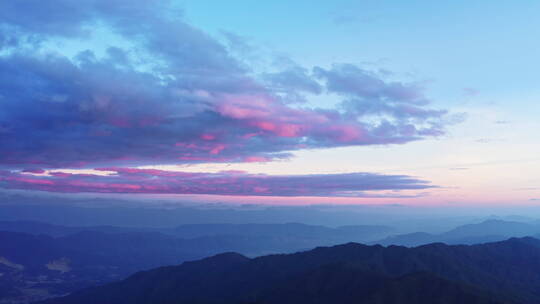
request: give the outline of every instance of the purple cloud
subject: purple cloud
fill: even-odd
[[[110,166],[133,166],[145,164],[178,164],[200,162],[229,162],[262,161],[288,157],[290,152],[301,149],[403,143],[444,133],[443,112],[426,108],[429,101],[417,85],[388,81],[352,65],[337,65],[330,69],[315,68],[312,73],[301,67],[256,76],[228,52],[227,48],[205,33],[185,23],[168,1],[82,0],[75,3],[70,0],[46,1],[0,1],[0,48],[4,49],[0,59],[0,166],[7,168],[52,168]],[[59,39],[87,39],[96,26],[105,27],[122,38],[118,45],[107,48],[104,55],[87,50],[73,57],[47,51],[47,43]],[[344,101],[335,109],[310,108],[290,105],[286,96],[302,96],[307,92],[318,95],[323,92],[338,93]]]
[[[0,185],[4,188],[73,193],[86,192],[109,193],[141,193],[164,194],[200,194],[254,196],[310,196],[373,197],[364,191],[401,190],[415,190],[433,188],[430,184],[425,181],[403,175],[383,175],[368,173],[325,174],[284,176],[274,175],[250,174],[240,171],[227,171],[216,173],[198,173],[129,168],[103,168],[99,169],[112,175],[75,174],[56,171],[45,175],[37,175],[18,172],[0,171]]]
[[[322,91],[322,85],[313,78],[309,73],[307,69],[297,66],[286,68],[288,69],[275,73],[267,73],[263,75],[263,79],[271,86],[269,87],[280,92],[286,92],[286,93],[303,91],[315,94],[320,94]]]
[[[463,94],[466,96],[470,97],[474,97],[480,94],[479,90],[478,90],[474,88],[466,87],[468,88],[463,88]]]
[[[326,82],[326,86],[329,91],[347,96],[369,100],[375,102],[390,102],[423,105],[430,102],[424,95],[421,88],[414,84],[407,84],[399,82],[387,82],[380,78],[376,73],[363,69],[351,64],[334,64],[331,69],[326,69],[319,67],[314,68],[315,74]]]

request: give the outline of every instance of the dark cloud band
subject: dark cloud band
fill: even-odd
[[[45,175],[41,174],[17,173],[4,171],[0,173],[0,184],[3,188],[33,190],[70,193],[88,192],[103,193],[140,193],[163,194],[201,194],[247,196],[300,196],[323,197],[372,197],[366,192],[389,190],[397,191],[402,190],[416,190],[433,188],[428,182],[404,175],[383,175],[367,173],[329,174],[301,175],[273,175],[251,174],[240,171],[227,171],[215,173],[198,173],[129,168],[104,168],[98,169],[111,175],[75,174],[56,171]]]

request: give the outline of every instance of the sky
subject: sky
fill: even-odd
[[[534,31],[540,26],[538,1],[453,1],[445,3],[430,1],[311,1],[109,0],[51,1],[26,0],[0,2],[0,191],[76,195],[118,195],[123,197],[188,199],[203,202],[283,204],[377,204],[456,207],[481,206],[533,206],[540,202],[540,166],[538,80],[540,41]]]

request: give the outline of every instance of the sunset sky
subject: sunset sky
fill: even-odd
[[[159,197],[237,203],[296,204],[398,204],[428,206],[505,206],[540,204],[540,80],[540,41],[536,32],[540,25],[538,1],[327,1],[101,0],[56,0],[0,1],[0,191],[78,195],[90,193],[150,198]]]

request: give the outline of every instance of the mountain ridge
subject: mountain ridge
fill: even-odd
[[[339,284],[330,289],[327,275],[313,275],[319,273],[333,274],[338,282],[348,282],[341,275],[360,281],[365,281],[372,277],[386,282],[395,288],[396,298],[390,302],[377,303],[402,303],[397,293],[412,298],[420,297],[422,288],[433,290],[455,290],[453,294],[448,294],[442,303],[452,298],[474,298],[475,303],[534,303],[540,299],[540,292],[537,287],[540,283],[540,240],[532,238],[513,238],[506,241],[477,245],[449,245],[438,243],[411,248],[396,246],[367,245],[351,243],[329,247],[319,247],[312,250],[289,254],[278,254],[254,258],[249,258],[230,253],[174,266],[170,266],[136,274],[123,281],[78,292],[66,297],[42,302],[47,304],[98,303],[104,304],[189,303],[277,303],[270,295],[285,292],[286,288],[279,283],[293,281],[304,287],[294,291],[307,297],[318,290],[328,290],[328,295],[339,294]],[[365,295],[375,295],[376,300],[384,294],[374,287]],[[333,299],[343,304],[352,299]],[[424,279],[414,277],[418,273],[425,273]],[[221,262],[232,257],[235,263]],[[399,281],[399,278],[410,276],[408,280]],[[361,298],[366,301],[376,301],[370,298]],[[434,285],[424,285],[432,280]],[[529,278],[525,283],[522,278]]]

